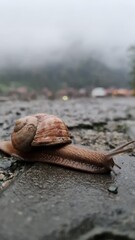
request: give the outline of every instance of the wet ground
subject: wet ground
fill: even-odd
[[[66,239],[64,240],[73,239],[83,240],[94,239],[107,239],[111,240],[116,239],[135,239],[135,173],[135,159],[134,154],[115,157],[115,161],[123,168],[121,170],[116,169],[117,176],[113,173],[105,175],[94,175],[47,164],[42,164],[38,163],[32,164],[27,164],[23,162],[19,162],[12,158],[8,158],[1,154],[0,157],[0,187],[1,191],[0,200],[0,207],[1,211],[0,218],[0,240],[6,240],[11,239],[23,240]],[[0,135],[1,139],[9,139],[15,120],[21,117],[32,113],[45,112],[59,116],[65,121],[69,128],[73,137],[73,141],[77,144],[85,145],[95,150],[108,150],[127,142],[129,140],[135,138],[135,129],[134,125],[135,119],[135,98],[113,98],[109,99],[82,99],[72,100],[64,102],[59,100],[55,101],[40,100],[29,102],[2,102],[0,109]]]

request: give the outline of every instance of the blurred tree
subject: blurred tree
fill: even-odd
[[[49,88],[50,90],[55,91],[64,87],[72,87],[77,89],[81,88],[106,87],[128,87],[129,76],[128,75],[126,69],[122,68],[123,69],[117,69],[111,68],[106,65],[102,62],[90,57],[84,60],[78,59],[76,63],[72,62],[69,64],[65,62],[61,63],[50,64],[50,65],[38,68],[24,69],[5,69],[5,71],[0,71],[0,83],[10,87],[13,86],[15,87],[20,86],[27,86],[28,88],[32,88],[36,90],[39,90],[45,87]]]
[[[135,46],[131,46],[129,49],[130,55],[131,66],[131,70],[130,73],[132,78],[131,83],[132,88],[135,90]]]

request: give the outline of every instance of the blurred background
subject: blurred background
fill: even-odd
[[[21,1],[15,0],[0,0],[0,97],[11,97],[11,99],[18,99],[27,100],[34,99],[41,97],[52,99],[61,98],[66,101],[70,98],[85,97],[125,96],[126,97],[134,95],[135,83],[135,33],[134,29],[135,21],[135,0],[51,0],[25,0]]]

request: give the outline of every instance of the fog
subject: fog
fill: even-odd
[[[127,65],[128,61],[127,54],[128,56],[127,50],[130,46],[135,44],[135,33],[134,29],[135,21],[135,0],[9,0],[0,0],[0,68],[12,65],[16,65],[19,67],[26,67],[37,66],[51,62],[62,61],[67,58],[75,60],[79,56],[86,56],[91,55],[101,59],[112,66]]]

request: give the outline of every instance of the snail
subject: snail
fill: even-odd
[[[11,135],[11,141],[0,141],[0,150],[7,154],[11,156],[15,156],[18,160],[33,161],[38,161],[42,162],[51,163],[92,173],[106,173],[112,171],[114,166],[120,168],[120,166],[115,163],[112,156],[122,153],[126,153],[132,151],[133,149],[129,147],[125,148],[127,146],[135,142],[135,141],[131,141],[108,152],[96,151],[83,147],[72,144],[72,138],[65,123],[59,118],[55,116],[42,113],[38,113],[40,114],[36,114],[18,119],[15,124],[13,133]]]

